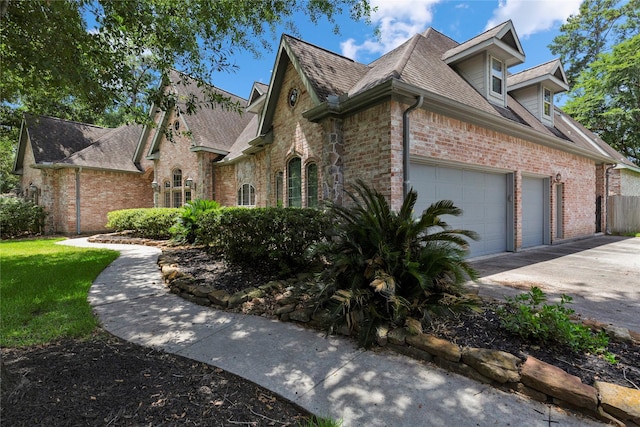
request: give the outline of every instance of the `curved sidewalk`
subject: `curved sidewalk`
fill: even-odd
[[[226,312],[196,305],[168,292],[164,285],[156,262],[160,249],[133,245],[91,244],[85,238],[68,240],[60,243],[73,246],[106,248],[120,251],[121,255],[99,275],[89,292],[89,300],[104,329],[121,338],[145,346],[149,346],[216,366],[252,381],[296,403],[315,414],[343,420],[344,427],[375,426],[548,426],[595,426],[603,424],[582,417],[570,415],[560,409],[497,390],[469,379],[385,350],[361,351],[348,339],[337,337],[325,337],[323,333],[265,318]]]

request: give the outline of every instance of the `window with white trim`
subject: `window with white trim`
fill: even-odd
[[[243,184],[238,191],[238,206],[255,206],[256,201],[255,198],[255,187],[250,184]]]
[[[302,163],[300,157],[294,157],[289,161],[287,169],[288,183],[288,207],[302,207]]]
[[[502,96],[503,92],[504,72],[504,66],[503,62],[496,58],[491,57],[491,83],[490,85],[492,93]]]
[[[551,118],[553,97],[552,91],[544,87],[543,88],[543,115],[548,118]]]

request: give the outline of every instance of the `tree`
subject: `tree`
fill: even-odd
[[[173,67],[201,82],[210,82],[212,72],[233,70],[233,54],[246,50],[257,56],[269,46],[268,35],[274,35],[278,26],[285,25],[290,32],[297,32],[292,20],[295,14],[306,14],[314,24],[324,17],[331,22],[346,9],[354,19],[368,19],[370,12],[369,0],[274,0],[266,1],[244,0],[133,0],[121,1],[99,0],[0,0],[0,105],[5,109],[0,126],[0,163],[3,192],[12,186],[9,166],[15,147],[6,141],[16,141],[22,113],[26,111],[89,123],[114,126],[133,121],[143,123],[149,119],[145,110],[153,101],[159,108],[170,109],[176,101],[159,89],[160,78]],[[190,99],[188,105],[194,107],[188,113],[204,105],[221,104],[229,108],[240,107],[215,92],[210,92],[208,99]]]
[[[564,107],[567,112],[587,127],[598,134],[608,143],[639,166],[640,163],[640,35],[637,35],[614,46],[611,52],[603,53],[579,75],[576,86],[572,90],[569,100]]]
[[[640,141],[638,130],[640,95],[638,88],[638,69],[640,62],[637,52],[640,39],[640,0],[585,0],[581,5],[579,14],[571,17],[560,28],[560,33],[549,47],[554,54],[560,54],[562,62],[567,66],[567,75],[571,88],[564,109],[581,123],[601,136],[603,140],[636,163],[640,165]]]
[[[242,50],[258,55],[269,45],[267,33],[275,34],[277,26],[286,25],[290,31],[296,32],[292,19],[294,14],[305,13],[313,23],[325,16],[330,22],[347,7],[353,19],[368,18],[370,10],[368,0],[280,0],[264,1],[242,0],[184,0],[180,1],[156,0],[109,1],[105,0],[64,0],[50,1],[28,0],[0,0],[0,28],[2,75],[0,82],[0,103],[20,104],[34,94],[61,99],[68,97],[81,101],[92,110],[103,111],[120,107],[126,110],[128,118],[140,121],[146,118],[144,108],[153,100],[160,106],[162,93],[149,91],[146,76],[154,75],[156,80],[173,67],[200,81],[209,82],[212,72],[233,69],[232,58],[235,53]],[[136,73],[135,58],[145,58],[147,73]],[[203,104],[226,101],[217,98],[199,101]]]
[[[596,60],[599,54],[608,50],[611,46],[639,33],[640,29],[640,0],[631,0],[620,2],[620,0],[586,0],[581,4],[579,14],[570,16],[565,24],[560,27],[560,34],[554,38],[549,47],[553,55],[560,55],[560,58],[566,69],[566,73],[570,86],[574,83],[580,73]]]

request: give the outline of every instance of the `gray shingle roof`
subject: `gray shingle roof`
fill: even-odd
[[[283,35],[284,40],[302,68],[302,71],[309,81],[321,102],[325,101],[329,95],[341,95],[349,92],[349,90],[368,69],[366,65],[354,61],[345,57],[287,35]]]
[[[36,163],[42,165],[50,164],[88,167],[119,171],[140,172],[131,160],[142,131],[142,125],[128,125],[113,129],[43,116],[39,117],[25,115],[25,121]]]
[[[210,102],[211,95],[218,94],[228,99],[232,103],[237,103],[240,109],[244,108],[247,102],[245,99],[209,85],[201,83],[190,77],[176,71],[171,71],[170,78],[172,85],[178,96],[178,104],[182,112],[186,111],[186,102],[192,94],[200,108],[193,114],[181,114],[192,134],[194,145],[228,151],[250,120],[252,115],[241,113],[235,110]]]
[[[510,21],[506,21],[496,27],[489,29],[481,34],[450,49],[445,52],[443,52],[442,59],[445,60],[452,57],[485,41],[489,40],[497,35],[505,26],[509,25]]]

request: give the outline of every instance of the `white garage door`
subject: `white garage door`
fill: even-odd
[[[449,216],[442,218],[453,227],[476,231],[480,236],[480,240],[470,242],[470,257],[507,251],[507,178],[506,174],[490,173],[461,169],[428,165],[412,164],[410,177],[412,186],[418,193],[418,200],[415,207],[416,215],[420,213],[435,201],[444,200],[452,200],[456,206],[463,210],[463,215],[457,217]]]
[[[527,177],[523,177],[522,182],[522,247],[529,247],[543,245],[545,241],[545,209],[549,208],[545,200],[545,179]]]

